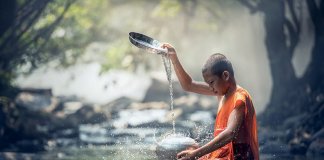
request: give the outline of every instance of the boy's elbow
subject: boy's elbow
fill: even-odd
[[[190,92],[191,90],[191,89],[190,85],[182,85],[183,90]]]
[[[186,91],[190,92],[191,90],[192,92],[192,79],[187,79],[189,80],[184,81],[184,83],[180,83],[182,88]]]
[[[228,130],[227,134],[228,138],[230,141],[234,140],[237,136],[238,132],[237,134],[237,131],[233,130]]]

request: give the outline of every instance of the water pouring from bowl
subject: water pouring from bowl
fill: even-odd
[[[158,143],[156,140],[156,154],[159,160],[176,160],[177,153],[184,150],[191,149],[195,149],[199,146],[194,139],[185,136],[180,134],[176,134],[175,129],[175,121],[173,109],[173,91],[171,73],[171,62],[168,56],[168,49],[162,48],[162,44],[158,41],[146,35],[134,32],[129,32],[129,38],[130,42],[137,47],[145,50],[150,53],[162,55],[162,59],[165,70],[167,74],[167,78],[169,83],[170,101],[170,108],[172,112],[172,118],[173,130],[172,134],[169,134],[160,141]]]
[[[173,96],[172,75],[171,62],[168,56],[168,49],[164,48],[162,48],[162,44],[159,41],[152,38],[143,34],[135,32],[130,32],[129,35],[129,39],[132,44],[139,48],[146,50],[147,52],[157,54],[162,55],[162,59],[165,70],[167,75],[167,79],[169,83],[170,101],[170,108],[172,112],[172,116],[173,132],[175,135],[175,122],[173,108]]]
[[[161,47],[161,43],[159,41],[152,38],[143,34],[134,32],[130,32],[129,35],[129,39],[131,43],[137,47],[145,50],[150,53],[159,54],[161,54],[166,55],[168,51],[167,49]]]

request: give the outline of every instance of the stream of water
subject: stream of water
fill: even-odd
[[[167,77],[169,85],[170,101],[170,105],[172,120],[173,128],[173,132],[175,135],[175,120],[173,99],[173,94],[172,77],[172,73],[171,62],[170,58],[166,55],[163,54],[162,56],[162,60],[164,65]]]

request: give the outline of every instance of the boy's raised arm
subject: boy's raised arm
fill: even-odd
[[[206,95],[215,95],[215,94],[207,84],[203,82],[199,82],[193,81],[189,74],[185,71],[180,62],[178,58],[175,50],[173,46],[167,43],[165,43],[161,46],[164,48],[167,48],[168,50],[168,54],[171,60],[174,67],[175,72],[181,85],[184,90],[191,92],[193,92]]]

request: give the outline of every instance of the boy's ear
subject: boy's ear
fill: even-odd
[[[228,81],[230,76],[230,75],[228,71],[224,71],[222,75],[222,79],[226,81]]]

